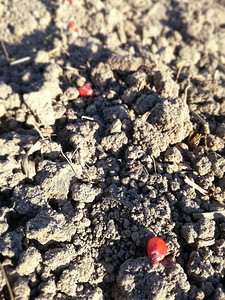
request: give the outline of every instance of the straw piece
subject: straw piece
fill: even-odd
[[[23,58],[10,62],[10,64],[11,66],[26,62],[32,59],[30,58],[32,57],[28,56]]]
[[[0,267],[3,273],[4,278],[7,286],[10,297],[10,300],[14,300],[14,298],[11,287],[10,286],[6,273],[2,264],[0,262]]]
[[[207,193],[207,191],[202,188],[198,185],[196,184],[186,176],[185,177],[184,179],[185,183],[186,183],[193,187],[194,188],[204,195],[208,194]]]
[[[221,211],[210,212],[204,213],[193,213],[193,216],[195,219],[199,219],[203,217],[207,219],[218,219],[224,217],[225,217],[225,210],[221,210]]]

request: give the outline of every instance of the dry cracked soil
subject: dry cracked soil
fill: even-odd
[[[163,0],[72,0],[0,0],[0,241],[0,299],[70,300],[74,299],[107,300],[134,300],[225,299],[225,137],[225,1]],[[155,236],[162,238],[167,244],[167,257],[154,265],[147,255],[146,246],[149,239]],[[92,86],[93,96],[80,97],[79,87],[85,84]],[[69,28],[70,21],[75,22],[76,30]]]

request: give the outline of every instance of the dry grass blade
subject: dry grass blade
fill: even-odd
[[[9,292],[10,298],[12,300],[14,300],[14,298],[11,287],[10,286],[7,276],[4,269],[3,265],[0,263],[1,270],[2,270],[5,281]]]

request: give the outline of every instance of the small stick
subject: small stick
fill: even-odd
[[[7,287],[9,292],[10,298],[12,300],[14,300],[14,298],[11,287],[10,286],[7,276],[4,269],[3,265],[0,263],[0,266],[3,273],[4,278],[6,282]]]
[[[197,219],[201,219],[199,218],[203,217],[207,219],[217,219],[221,218],[225,216],[225,210],[220,210],[222,211],[218,211],[203,213],[193,213],[193,217]]]
[[[208,194],[207,193],[207,191],[203,189],[198,185],[196,184],[186,176],[185,176],[184,180],[186,184],[187,183],[188,184],[197,190],[204,195]]]
[[[22,63],[26,62],[32,59],[31,58],[31,57],[28,56],[11,62],[10,63],[11,66]]]
[[[8,52],[3,41],[1,39],[1,44],[4,52],[7,60],[9,61],[10,59]]]

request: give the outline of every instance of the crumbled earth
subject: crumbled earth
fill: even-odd
[[[114,299],[118,300],[171,299],[225,299],[225,95],[225,0],[192,1],[82,0],[36,0],[30,1],[0,0],[0,122],[0,299],[10,299],[10,288],[16,300]],[[146,247],[148,239],[155,236],[162,238],[167,244],[167,255],[161,263],[153,264],[147,255]],[[78,88],[87,83],[94,89],[91,97],[80,97]],[[76,24],[78,31],[73,31],[68,25],[71,20]]]

